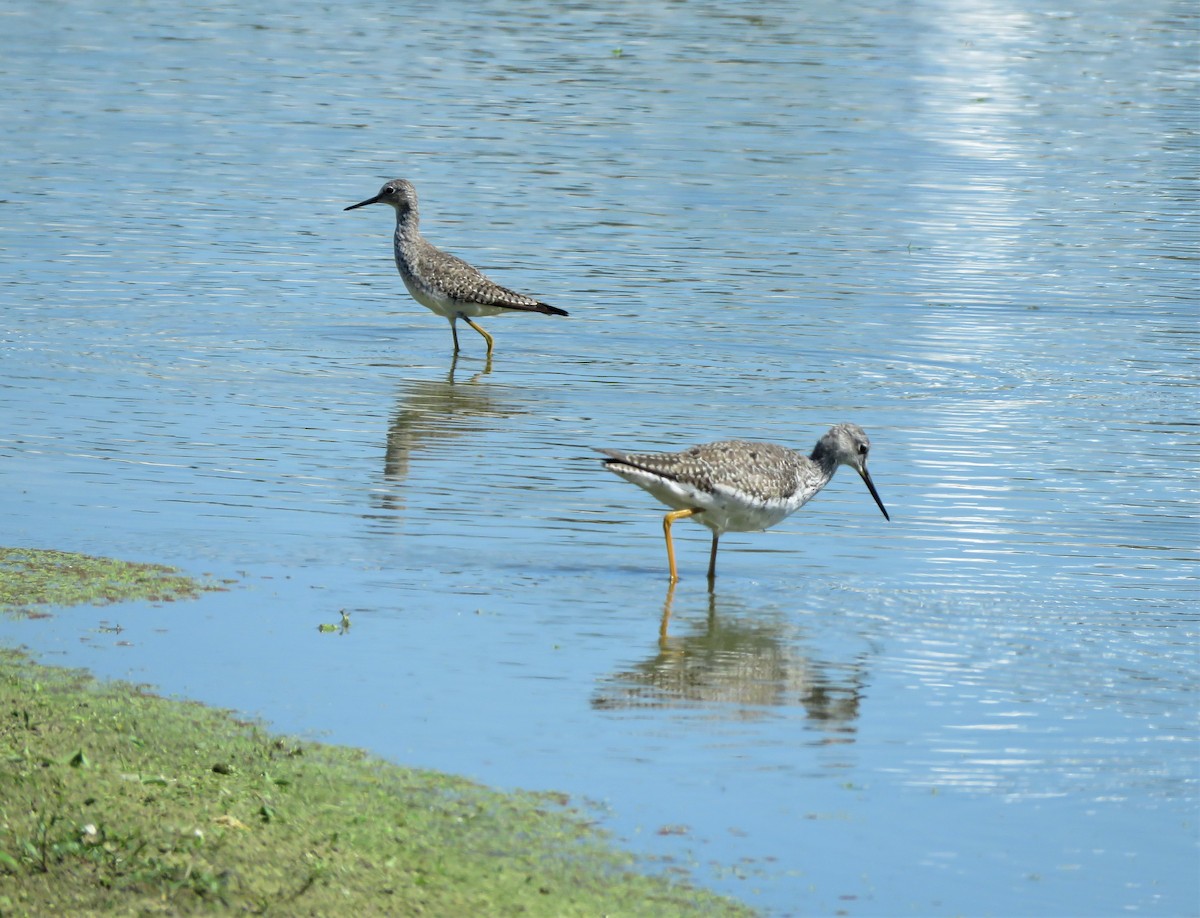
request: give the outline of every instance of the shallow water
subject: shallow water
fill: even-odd
[[[1000,2],[800,8],[726,3],[511,8],[508,4],[244,8],[94,3],[55,24],[30,4],[0,4],[0,111],[5,118],[0,461],[5,542],[168,562],[238,583],[196,603],[65,610],[51,619],[0,623],[0,636],[60,661],[256,714],[279,726],[504,786],[561,789],[592,803],[627,843],[774,914],[1183,914],[1197,912],[1197,502],[1196,15],[1182,4],[1093,3],[1083,15]],[[865,426],[890,525],[849,472],[776,530],[724,537],[715,592],[706,590],[707,532],[676,526],[681,584],[668,593],[658,506],[599,466],[593,447],[672,448],[732,435],[809,447],[832,422]],[[390,262],[390,215],[383,207],[341,213],[396,174],[415,180],[429,238],[572,314],[483,320],[498,342],[491,366],[469,328],[454,362],[446,323],[408,300]],[[349,611],[348,634],[316,631]]]

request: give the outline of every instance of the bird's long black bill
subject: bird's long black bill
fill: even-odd
[[[864,467],[859,472],[871,495],[887,520],[890,521],[890,516],[884,505],[868,472]]]
[[[344,208],[344,211],[355,209],[376,203],[381,200],[381,195],[376,195],[376,196],[358,203]]]

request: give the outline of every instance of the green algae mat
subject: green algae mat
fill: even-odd
[[[36,665],[14,650],[0,650],[0,915],[172,915],[187,914],[499,916],[750,915],[745,907],[682,883],[640,873],[632,856],[615,848],[557,795],[500,793],[452,776],[394,766],[356,750],[278,737],[222,711],[157,696],[136,685],[95,681],[82,672]],[[11,555],[1,555],[8,590],[13,574]],[[27,590],[15,605],[27,607],[33,593]]]
[[[200,582],[166,566],[131,562],[82,554],[42,549],[10,548],[0,546],[0,609],[24,609],[46,605],[68,606],[85,603],[102,604],[134,600],[167,601],[198,597],[203,590],[222,588]]]

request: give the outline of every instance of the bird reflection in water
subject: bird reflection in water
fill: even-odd
[[[446,448],[445,442],[489,427],[489,420],[517,415],[522,410],[506,402],[502,395],[483,380],[493,371],[490,358],[483,369],[460,381],[455,376],[457,357],[451,363],[446,379],[411,380],[405,384],[389,423],[385,451],[383,476],[389,483],[402,484],[410,473],[410,463],[417,454],[428,453],[435,459],[438,451]],[[383,509],[400,509],[403,505],[402,490],[395,488],[379,493],[379,506]]]
[[[808,718],[834,734],[853,734],[865,680],[865,665],[861,659],[842,665],[809,659],[797,644],[795,633],[784,621],[750,619],[742,608],[735,615],[718,616],[717,594],[708,593],[708,612],[704,625],[683,636],[671,636],[667,633],[674,599],[674,586],[667,591],[660,628],[657,653],[628,670],[607,676],[590,701],[594,708],[608,710],[705,706],[717,715],[738,719],[754,719],[765,715],[765,707],[803,706]]]

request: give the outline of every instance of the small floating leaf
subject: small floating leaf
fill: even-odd
[[[348,614],[343,608],[340,612],[341,617],[339,623],[335,624],[329,623],[323,623],[318,625],[318,631],[321,633],[329,633],[338,632],[345,633],[350,627],[351,622]]]

